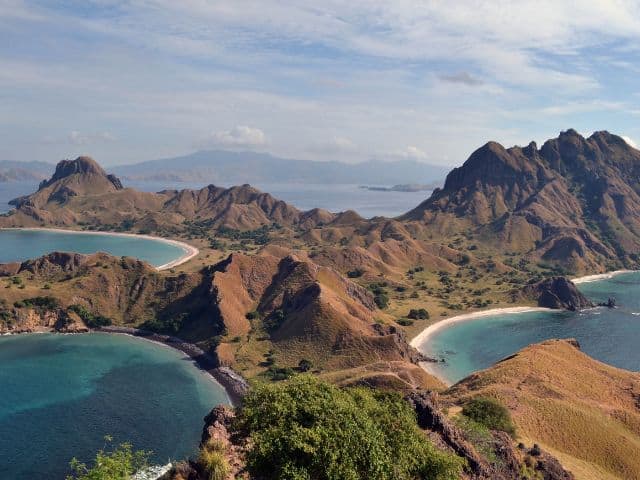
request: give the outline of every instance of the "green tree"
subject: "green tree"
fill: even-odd
[[[515,427],[512,421],[509,410],[496,399],[487,397],[475,397],[467,402],[463,407],[462,414],[482,425],[490,429],[503,431],[514,437],[516,433]]]
[[[444,480],[458,479],[463,460],[453,455],[438,451],[418,428],[413,410],[398,394],[376,391],[364,388],[341,389],[308,375],[301,375],[280,384],[271,384],[260,386],[250,392],[243,402],[234,427],[235,433],[251,438],[250,448],[247,454],[247,468],[251,474],[276,480],[413,480],[417,479]]]
[[[130,443],[124,443],[111,450],[104,448],[98,452],[92,466],[88,466],[75,458],[71,460],[70,466],[73,473],[67,477],[67,480],[127,480],[131,479],[132,475],[148,466],[148,462],[151,452],[143,451],[134,451]],[[111,437],[107,436],[105,439],[107,443],[111,442]]]

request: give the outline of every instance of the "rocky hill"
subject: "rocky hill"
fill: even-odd
[[[34,260],[0,265],[0,275],[7,287],[2,289],[0,332],[60,329],[57,321],[81,310],[86,313],[87,326],[94,327],[91,318],[108,319],[108,324],[135,327],[178,336],[215,354],[221,364],[236,367],[251,376],[270,368],[297,366],[301,360],[309,361],[316,369],[332,371],[355,369],[341,374],[342,381],[366,378],[373,383],[377,377],[394,378],[396,385],[442,385],[424,373],[416,374],[417,362],[424,358],[409,345],[403,332],[398,327],[377,325],[375,320],[384,315],[378,309],[370,292],[331,269],[291,256],[253,255],[233,254],[221,262],[190,274],[168,275],[158,272],[149,265],[131,258],[117,258],[104,254],[85,255],[62,253],[53,253]],[[366,376],[358,368],[371,364]],[[381,368],[384,362],[392,362],[391,368]]]
[[[106,173],[91,157],[79,157],[74,160],[63,160],[58,164],[52,177],[42,182],[35,193],[16,199],[10,203],[16,207],[16,211],[0,220],[0,226],[65,226],[92,225],[99,229],[106,226],[119,227],[124,223],[128,229],[135,228],[154,231],[169,229],[175,232],[184,231],[184,224],[194,222],[201,228],[221,228],[251,230],[274,224],[291,227],[300,225],[309,229],[321,222],[331,222],[335,215],[318,209],[307,212],[303,212],[281,201],[246,184],[226,189],[210,185],[198,190],[166,190],[156,193],[141,192],[124,188],[118,178]]]
[[[640,478],[640,407],[638,401],[640,397],[640,374],[615,368],[594,360],[581,352],[576,340],[552,340],[532,345],[505,359],[488,369],[471,375],[445,392],[444,397],[453,404],[463,403],[467,399],[479,395],[499,398],[511,411],[521,438],[528,443],[536,442],[559,458],[563,464],[579,478],[590,479],[623,479]]]
[[[599,270],[604,265],[619,265],[637,262],[635,253],[640,245],[640,182],[640,152],[627,144],[622,138],[606,132],[597,132],[586,139],[573,130],[567,130],[555,139],[549,140],[539,149],[534,142],[525,147],[514,147],[507,149],[495,142],[490,142],[474,152],[464,164],[450,172],[443,188],[435,191],[430,198],[404,216],[403,220],[425,223],[445,235],[466,231],[473,231],[483,243],[493,248],[526,255],[532,258],[561,263],[576,271],[588,269]]]

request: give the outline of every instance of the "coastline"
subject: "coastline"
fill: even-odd
[[[570,280],[575,284],[589,283],[605,279],[609,279],[622,274],[629,273],[633,273],[639,270],[617,270],[600,274],[588,275],[574,278]]]
[[[542,307],[520,306],[522,307],[514,307],[496,308],[468,313],[459,315],[441,320],[427,327],[423,330],[410,341],[410,345],[414,348],[418,349],[422,345],[432,336],[437,332],[458,323],[476,320],[486,317],[515,313],[540,312],[552,312],[556,310]]]
[[[99,235],[124,237],[143,238],[160,242],[178,247],[185,253],[171,262],[155,267],[159,271],[166,270],[178,266],[187,262],[199,254],[199,249],[193,246],[181,241],[144,234],[138,234],[119,232],[91,231],[77,230],[59,228],[43,227],[10,227],[0,229],[3,230],[39,231],[45,231],[72,234]]]
[[[238,373],[229,367],[219,365],[215,358],[195,345],[184,341],[180,338],[168,335],[164,335],[140,329],[127,327],[109,326],[92,330],[88,333],[101,333],[125,335],[137,338],[180,351],[193,361],[196,367],[207,374],[223,388],[232,406],[239,404],[249,388],[247,381]]]

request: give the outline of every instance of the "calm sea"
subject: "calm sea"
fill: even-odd
[[[394,217],[403,214],[415,207],[429,196],[431,192],[426,191],[418,192],[373,191],[361,188],[357,185],[338,184],[334,185],[318,184],[260,184],[255,187],[293,205],[302,210],[308,210],[314,208],[323,208],[333,212],[338,212],[350,209],[357,211],[362,217],[369,218],[375,216]],[[37,189],[37,183],[29,182],[8,182],[0,184],[0,213],[11,209],[7,202],[19,196],[28,194]],[[165,189],[202,188],[204,184],[179,182],[125,182],[125,186],[135,188],[142,191],[156,192]]]
[[[530,344],[553,338],[576,338],[585,353],[599,360],[620,368],[636,371],[640,369],[640,271],[621,275],[608,279],[579,285],[580,290],[594,302],[605,301],[610,297],[615,297],[618,305],[617,309],[597,308],[579,312],[559,312],[555,313],[539,312],[499,315],[456,324],[435,334],[420,349],[426,353],[445,359],[446,363],[432,365],[439,376],[453,383],[478,370],[486,368],[503,358]]]
[[[130,256],[144,260],[155,266],[163,265],[180,257],[184,252],[181,248],[175,245],[143,237],[123,236],[115,236],[87,233],[80,234],[52,231],[30,230],[0,230],[0,263],[25,260],[38,257],[44,254],[56,251],[84,253],[106,252],[115,256]]]
[[[136,449],[154,450],[152,461],[164,465],[168,460],[185,458],[196,451],[203,425],[203,418],[216,404],[229,402],[224,390],[175,350],[138,339],[120,335],[98,334],[72,335],[30,334],[0,337],[0,478],[10,480],[40,480],[63,479],[68,471],[68,462],[73,456],[88,462],[104,444],[104,436],[111,435],[115,443],[129,441]]]

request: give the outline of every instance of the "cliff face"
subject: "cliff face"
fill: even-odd
[[[593,307],[593,303],[584,296],[571,281],[563,277],[553,277],[542,281],[524,288],[524,296],[535,299],[540,307],[556,309],[564,309],[573,311]]]
[[[577,270],[594,268],[618,258],[635,262],[634,255],[640,245],[640,184],[637,180],[640,170],[640,152],[631,147],[621,138],[606,132],[598,132],[586,139],[573,130],[568,130],[555,139],[547,141],[539,150],[534,142],[524,148],[516,147],[507,149],[492,141],[473,153],[464,165],[451,171],[442,189],[436,190],[430,198],[404,216],[403,220],[423,222],[449,230],[475,229],[483,240],[500,248],[522,253],[534,251],[537,258],[565,264]]]

